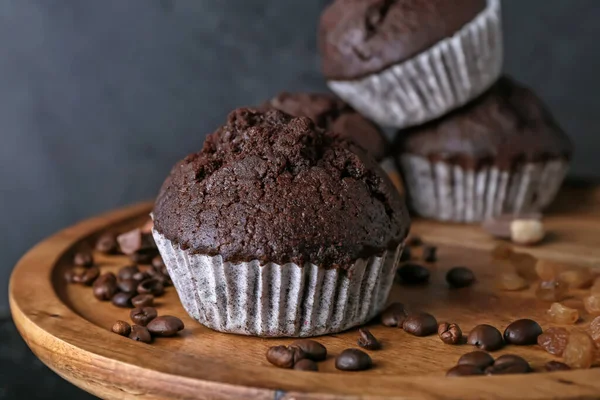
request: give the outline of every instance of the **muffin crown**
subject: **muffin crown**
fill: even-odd
[[[229,115],[227,124],[208,137],[202,150],[185,158],[174,167],[162,187],[154,208],[155,229],[182,248],[197,254],[218,255],[233,263],[256,260],[281,264],[292,262],[301,265],[308,262],[325,267],[349,268],[358,258],[365,258],[395,248],[405,237],[409,227],[409,219],[403,201],[376,162],[357,146],[334,135],[328,135],[308,118],[294,118],[276,110],[261,112],[251,109],[237,109]]]

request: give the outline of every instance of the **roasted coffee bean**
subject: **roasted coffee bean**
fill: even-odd
[[[571,369],[567,364],[557,361],[552,360],[546,363],[544,367],[546,371],[560,371],[571,370]]]
[[[504,331],[504,339],[507,344],[524,345],[536,344],[538,336],[542,334],[542,328],[538,323],[530,319],[521,319],[511,323]]]
[[[74,269],[70,268],[66,270],[64,274],[64,278],[67,283],[78,283],[78,275],[76,271]]]
[[[143,326],[147,326],[149,322],[157,317],[157,310],[153,307],[145,307],[141,308],[134,308],[130,313],[130,317],[132,321],[136,324]]]
[[[482,370],[494,363],[494,358],[488,353],[481,351],[475,351],[462,355],[456,364],[461,365],[471,365],[476,367]]]
[[[458,377],[467,376],[482,375],[485,373],[481,369],[473,365],[465,364],[463,365],[458,365],[454,367],[447,371],[446,377]]]
[[[406,239],[405,244],[407,246],[413,247],[420,246],[424,243],[423,242],[422,239],[418,236],[412,236],[412,235]]]
[[[403,323],[403,329],[407,332],[416,336],[426,336],[437,333],[438,325],[436,318],[430,314],[426,313],[415,313],[413,314],[409,314]]]
[[[405,247],[402,252],[401,255],[400,261],[403,262],[409,261],[411,258],[411,251],[409,247]]]
[[[124,308],[132,308],[132,304],[131,300],[133,296],[133,294],[129,293],[119,292],[114,295],[111,300],[113,305]]]
[[[131,327],[128,323],[124,321],[118,320],[113,324],[112,328],[112,332],[122,336],[128,336],[131,332]]]
[[[508,354],[509,355],[504,355],[495,360],[494,365],[487,367],[484,371],[486,375],[519,374],[531,372],[531,368],[528,362],[519,356]]]
[[[372,360],[370,356],[366,353],[358,349],[351,349],[353,348],[342,351],[336,358],[335,363],[336,368],[343,371],[359,371],[366,370],[372,367]]]
[[[146,272],[141,271],[134,274],[131,279],[138,282],[138,283],[145,280],[150,278],[151,276]]]
[[[401,328],[404,321],[408,314],[408,311],[402,303],[392,303],[385,309],[381,315],[381,321],[383,325],[390,327],[399,327]]]
[[[306,356],[302,349],[299,347],[291,345],[292,346],[285,346],[281,345],[271,347],[267,350],[266,357],[269,362],[274,365],[280,368],[293,368],[295,364],[306,357]]]
[[[131,261],[137,264],[142,264],[146,265],[151,263],[154,257],[158,254],[158,250],[155,248],[143,248],[136,251],[130,255]]]
[[[430,277],[430,273],[428,269],[420,265],[416,264],[409,263],[402,266],[397,270],[397,275],[400,282],[407,285],[415,285],[424,284],[428,282]]]
[[[140,272],[138,267],[136,266],[125,266],[127,267],[123,267],[118,271],[117,275],[119,281],[127,280],[128,279],[132,279],[135,274],[139,272]]]
[[[134,307],[150,307],[154,305],[154,296],[149,294],[141,294],[143,295],[138,295],[132,298],[131,302]]]
[[[144,281],[140,282],[137,288],[137,292],[140,294],[151,294],[156,297],[161,296],[164,292],[164,285],[159,279],[155,278],[151,278]]]
[[[82,252],[77,252],[74,256],[73,261],[74,265],[79,266],[87,267],[91,267],[94,263],[93,255],[90,252],[86,251],[80,251]]]
[[[129,334],[129,338],[133,340],[138,341],[145,343],[151,343],[152,341],[152,337],[149,331],[146,327],[138,325],[133,325],[131,328],[131,333]]]
[[[118,287],[121,292],[130,293],[134,294],[137,292],[137,288],[140,282],[136,280],[132,279],[127,279],[123,280],[118,281]]]
[[[381,344],[369,330],[365,328],[359,328],[359,337],[357,343],[360,347],[370,350],[378,350],[381,348]]]
[[[487,351],[494,351],[499,349],[504,346],[504,342],[501,333],[494,327],[486,324],[482,324],[477,326],[469,333],[467,343],[475,346],[480,349]]]
[[[111,300],[114,295],[117,291],[116,277],[113,273],[109,272],[103,274],[98,278],[95,281],[93,285],[93,293],[96,298],[101,301],[107,301]]]
[[[423,254],[422,256],[424,261],[427,262],[431,263],[437,261],[437,248],[434,246],[424,246],[423,249]]]
[[[99,276],[100,275],[100,271],[98,267],[94,266],[92,266],[84,271],[79,277],[79,282],[85,285],[90,286],[92,285]]]
[[[462,288],[467,287],[471,285],[475,282],[475,276],[473,272],[469,269],[465,267],[454,267],[447,272],[446,276],[446,280],[450,287],[457,288]]]
[[[95,249],[100,252],[106,254],[116,254],[118,251],[118,243],[115,234],[108,232],[100,236],[96,242]]]
[[[165,266],[163,259],[160,255],[157,255],[152,259],[151,264],[154,269],[162,272],[162,270]]]
[[[462,331],[458,325],[454,323],[441,323],[438,327],[438,334],[440,338],[444,343],[452,345],[460,344],[462,340]]]
[[[326,359],[327,354],[327,350],[325,346],[318,342],[310,339],[299,339],[292,342],[291,346],[296,346],[303,350],[305,357],[314,361],[322,361]]]
[[[318,371],[318,365],[313,361],[307,358],[306,359],[302,359],[295,363],[293,367],[294,370],[307,371]]]
[[[164,316],[156,317],[148,323],[147,327],[150,332],[155,336],[168,337],[176,335],[180,331],[184,329],[184,324],[179,318],[169,315]]]

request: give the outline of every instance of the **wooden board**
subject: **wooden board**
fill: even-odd
[[[102,398],[129,399],[197,398],[322,399],[385,398],[459,399],[484,398],[536,399],[577,399],[600,398],[600,369],[547,373],[540,372],[542,364],[554,358],[536,346],[521,347],[509,346],[495,354],[517,353],[528,359],[537,372],[532,374],[489,377],[444,378],[445,371],[463,354],[472,350],[469,345],[451,346],[443,344],[437,336],[417,338],[397,329],[371,324],[371,330],[384,344],[383,350],[370,352],[376,367],[366,372],[339,372],[334,367],[334,356],[345,348],[356,347],[357,330],[318,338],[329,350],[330,357],[321,364],[319,373],[277,369],[266,362],[264,355],[269,346],[288,343],[288,339],[266,339],[225,334],[212,331],[191,320],[180,305],[175,290],[171,287],[158,303],[158,313],[177,315],[184,320],[186,328],[177,338],[157,339],[151,346],[112,334],[108,329],[116,319],[128,320],[129,311],[96,301],[90,288],[64,284],[62,275],[77,247],[92,241],[106,229],[122,231],[138,225],[151,208],[145,203],[109,213],[83,222],[60,232],[37,245],[20,260],[13,273],[10,284],[10,302],[15,323],[29,346],[41,360],[65,379]],[[545,329],[549,326],[544,314],[549,304],[534,299],[533,288],[511,293],[497,291],[494,284],[495,271],[490,261],[489,249],[496,243],[475,226],[452,225],[416,220],[412,231],[439,247],[439,261],[432,266],[432,283],[415,289],[394,285],[390,301],[400,301],[433,314],[441,321],[457,322],[466,333],[476,324],[489,323],[503,330],[512,320],[527,317],[538,320]],[[600,190],[580,188],[565,190],[546,222],[551,233],[548,242],[538,247],[521,249],[545,258],[565,260],[585,265],[600,263]],[[456,265],[466,265],[476,272],[479,282],[471,288],[449,291],[444,281],[445,270]],[[115,270],[129,263],[125,257],[96,255],[102,270]],[[580,306],[582,292],[569,301],[571,305]],[[585,313],[583,326],[591,319]]]

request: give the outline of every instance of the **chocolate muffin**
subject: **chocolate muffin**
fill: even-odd
[[[438,120],[417,128],[409,129],[398,134],[398,155],[405,179],[412,207],[421,215],[442,220],[472,222],[505,213],[537,212],[549,205],[554,198],[566,174],[572,150],[571,143],[542,102],[531,90],[520,85],[508,77],[502,77],[488,92],[472,103]]]
[[[406,209],[396,190],[372,157],[353,143],[324,131],[307,118],[295,118],[276,110],[238,109],[231,113],[226,124],[207,138],[202,151],[187,157],[176,165],[162,187],[154,208],[154,237],[185,308],[191,316],[207,326],[220,331],[263,336],[310,336],[339,331],[365,322],[376,315],[384,305],[409,225]]]
[[[322,70],[332,90],[362,113],[383,125],[401,128],[429,121],[471,100],[490,87],[500,74],[502,63],[502,42],[500,0],[336,0],[322,13],[319,31],[319,47],[322,58]]]

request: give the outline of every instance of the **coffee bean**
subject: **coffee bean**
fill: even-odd
[[[100,236],[96,242],[95,249],[99,252],[106,254],[116,254],[118,251],[118,245],[115,234],[108,232]]]
[[[400,261],[402,262],[409,261],[411,258],[411,251],[409,247],[405,247],[403,250],[403,252],[401,254]]]
[[[142,230],[138,228],[127,232],[126,232],[118,236],[117,239],[121,252],[127,255],[131,255],[136,251],[143,247],[143,235]]]
[[[132,305],[131,300],[133,296],[133,294],[129,293],[119,292],[114,295],[111,300],[113,305],[123,308],[132,308]]]
[[[139,249],[132,253],[130,256],[131,261],[137,264],[150,264],[155,256],[158,254],[158,250],[155,248],[142,248],[144,249]]]
[[[151,294],[156,297],[161,296],[164,292],[164,285],[159,279],[155,278],[151,278],[141,282],[136,289],[139,294]]]
[[[486,324],[482,324],[477,326],[470,332],[468,336],[467,343],[475,346],[480,349],[487,351],[494,351],[499,349],[504,346],[504,342],[501,333],[494,327]]]
[[[139,272],[139,268],[136,266],[125,266],[127,267],[123,267],[118,271],[117,275],[119,281],[127,280],[128,279],[132,279],[135,274]]]
[[[94,263],[94,261],[93,257],[91,253],[87,251],[82,251],[75,254],[73,260],[74,265],[79,266],[87,267],[91,267]]]
[[[98,278],[95,281],[93,285],[93,293],[96,298],[101,301],[109,301],[117,291],[116,277],[113,273],[109,272],[103,274]]]
[[[473,365],[463,364],[465,365],[458,365],[454,367],[447,371],[446,377],[458,377],[467,376],[482,375],[485,373],[481,369]]]
[[[131,333],[129,334],[129,338],[134,339],[132,340],[139,341],[145,343],[151,343],[152,341],[152,337],[149,331],[146,327],[138,325],[133,325],[131,328]]]
[[[79,277],[79,282],[85,285],[90,286],[94,283],[95,280],[99,277],[100,273],[99,267],[93,266],[84,271]]]
[[[452,345],[459,344],[462,340],[462,331],[458,325],[454,323],[441,323],[438,327],[438,334],[440,338],[444,343]]]
[[[322,361],[326,359],[327,354],[327,350],[325,346],[318,342],[313,340],[307,339],[301,339],[293,341],[291,345],[298,347],[304,351],[305,357],[314,361]]]
[[[66,270],[64,274],[64,278],[67,283],[78,283],[78,275],[76,271],[72,268],[70,268]]]
[[[176,335],[180,331],[184,329],[184,324],[179,318],[169,315],[164,316],[156,317],[148,323],[147,327],[150,332],[155,336],[168,337]]]
[[[471,285],[475,282],[475,276],[473,272],[469,269],[465,267],[454,267],[447,272],[446,276],[446,280],[450,287],[457,288],[462,288],[467,287]]]
[[[157,312],[155,308],[151,307],[144,307],[142,308],[135,308],[130,311],[130,317],[132,321],[136,324],[143,326],[147,326],[149,322],[157,317]]]
[[[401,328],[404,321],[407,316],[407,311],[405,307],[402,303],[392,303],[385,309],[381,315],[381,321],[384,326],[393,327],[399,327]]]
[[[143,295],[138,295],[132,298],[131,302],[134,307],[149,307],[153,306],[154,302],[154,296],[149,294],[141,294]]]
[[[550,372],[553,371],[560,371],[571,370],[571,368],[566,364],[561,362],[555,361],[549,361],[544,365],[545,370]]]
[[[165,266],[163,259],[160,255],[156,255],[152,260],[151,264],[154,269],[158,271],[162,271],[162,270]]]
[[[293,368],[294,370],[307,371],[318,371],[318,365],[313,361],[309,359],[302,359],[300,360],[294,364]]]
[[[361,347],[370,350],[378,350],[381,348],[381,344],[369,330],[365,328],[359,328],[359,333],[360,337],[358,339],[357,344]]]
[[[366,353],[358,349],[351,349],[353,348],[342,351],[336,358],[335,363],[336,368],[343,371],[359,371],[366,370],[372,367],[372,360],[370,356]]]
[[[511,323],[504,332],[504,339],[508,344],[521,345],[537,344],[537,337],[542,334],[542,328],[538,323],[530,319],[521,319]]]
[[[131,327],[128,323],[124,321],[118,320],[113,324],[112,328],[112,332],[122,336],[128,336],[131,332]]]
[[[292,368],[299,361],[307,357],[301,348],[296,346],[285,346],[281,345],[271,347],[267,350],[266,357],[269,362],[274,365],[280,368]]]
[[[426,313],[416,313],[414,314],[409,314],[403,323],[403,329],[407,332],[416,336],[427,336],[436,333],[438,328],[438,324],[436,318],[430,314]]]
[[[135,294],[137,290],[137,288],[140,282],[136,280],[132,279],[124,279],[126,280],[121,280],[118,282],[118,286],[119,290],[126,293],[130,293]]]
[[[412,236],[412,235],[406,239],[405,244],[407,246],[413,247],[420,246],[424,243],[423,242],[422,239],[418,236]]]
[[[131,279],[138,282],[138,283],[145,280],[150,278],[151,276],[146,272],[141,271],[134,274]]]
[[[397,275],[401,283],[408,285],[415,285],[424,284],[428,282],[430,277],[430,273],[428,269],[420,265],[416,264],[409,263],[402,266],[397,270]]]
[[[488,353],[481,351],[475,351],[462,355],[456,364],[461,365],[471,365],[476,367],[482,370],[494,363],[494,358]]]
[[[520,356],[512,355],[508,354],[502,356],[497,359],[492,366],[487,367],[484,372],[487,375],[518,374],[532,372],[529,363]]]
[[[437,248],[434,246],[424,246],[423,250],[423,254],[422,256],[424,261],[429,263],[436,262],[437,260]]]

